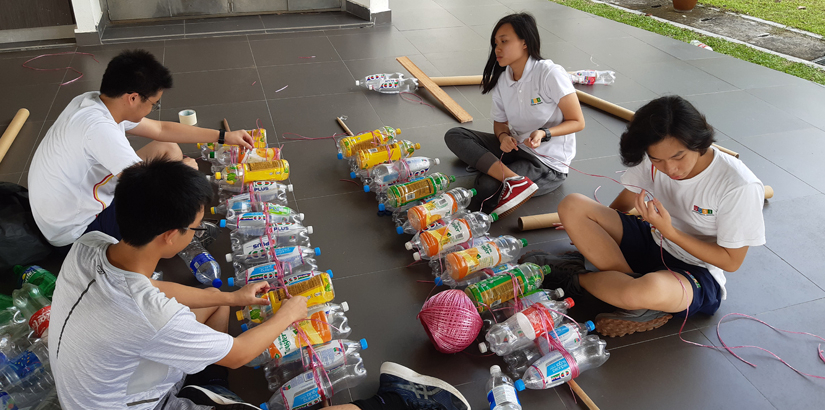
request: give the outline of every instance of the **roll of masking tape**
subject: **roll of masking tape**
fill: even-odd
[[[187,125],[197,125],[197,119],[195,110],[190,110],[186,109],[188,110],[183,110],[179,112],[179,123]]]

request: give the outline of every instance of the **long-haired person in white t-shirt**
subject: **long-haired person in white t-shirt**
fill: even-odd
[[[535,19],[527,12],[505,16],[496,24],[491,36],[491,51],[483,74],[482,94],[492,93],[491,117],[494,122],[493,133],[472,130],[461,127],[450,129],[445,136],[446,144],[462,161],[481,172],[474,183],[478,193],[474,199],[475,207],[483,200],[490,198],[485,204],[485,211],[498,213],[500,217],[508,215],[533,196],[544,195],[558,188],[567,177],[568,167],[576,152],[575,133],[584,129],[585,122],[573,85],[565,68],[540,56],[540,38]]]
[[[544,287],[562,287],[567,295],[579,295],[584,290],[621,310],[596,316],[596,330],[608,337],[655,329],[668,321],[673,315],[714,314],[726,296],[724,271],[733,272],[739,269],[750,246],[765,244],[765,229],[762,211],[764,200],[764,185],[739,159],[721,152],[712,146],[714,130],[692,104],[679,96],[665,96],[652,101],[637,111],[621,138],[620,150],[623,163],[630,167],[621,178],[625,188],[608,207],[579,194],[571,194],[563,199],[558,209],[562,224],[579,251],[597,268],[598,272],[586,272],[582,255],[551,256],[544,252],[532,252],[521,260],[551,265],[553,271],[545,277]],[[641,216],[626,215],[634,207]]]

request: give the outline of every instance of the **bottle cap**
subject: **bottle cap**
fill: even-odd
[[[450,175],[448,178],[450,182],[455,182],[456,179],[454,175]]]
[[[238,310],[237,312],[236,310],[236,316],[239,321],[243,321],[243,312],[242,310]]]
[[[420,143],[415,143],[414,146],[416,150],[420,149],[421,147]]]
[[[494,365],[490,367],[490,372],[491,376],[492,374],[501,373],[501,369],[500,366],[496,365]],[[482,344],[483,346],[483,343]]]
[[[233,287],[234,285],[234,277],[230,277],[227,282],[228,284],[228,286]]]
[[[437,286],[441,286],[443,283],[443,281],[440,276],[435,278],[434,283]]]
[[[213,159],[215,158],[215,152],[213,151],[208,153],[208,158]]]
[[[307,234],[313,234],[314,230],[312,226],[308,226],[307,228],[306,226],[306,230]],[[302,213],[301,215],[303,215]]]
[[[287,192],[293,192],[293,186],[292,184],[288,184],[286,187]]]
[[[315,254],[316,256],[320,256],[321,255],[321,251],[319,247],[315,247],[317,248],[314,248]]]
[[[396,228],[396,233],[400,235],[404,233],[404,230],[403,226],[399,226],[397,227]]]
[[[477,190],[473,188],[471,189],[470,190],[471,196],[476,196],[477,194]]]
[[[541,266],[541,269],[545,275],[549,274],[551,273],[551,269],[550,265],[545,265]]]
[[[438,165],[440,164],[440,160],[439,158],[435,158],[434,160],[433,158],[433,163],[434,165]]]
[[[226,219],[222,219],[219,221],[219,225],[221,228],[225,228],[226,226]]]
[[[396,128],[395,130],[396,134],[400,135],[402,131],[401,130],[400,128]]]
[[[233,255],[231,253],[227,253],[229,254],[226,254],[226,262],[232,262],[233,260]]]
[[[216,214],[216,207],[210,207],[210,211],[212,215],[213,213],[213,215]]]
[[[369,193],[371,190],[369,185],[364,185],[363,188],[364,192]]]
[[[413,244],[412,246],[412,242],[406,242],[405,244],[405,248],[408,250],[412,250]]]
[[[523,380],[520,379],[515,381],[514,386],[515,387],[517,391],[521,391],[525,390],[526,387]]]
[[[326,273],[330,276],[328,277],[333,278],[333,271],[331,270],[327,270]]]
[[[356,86],[360,86],[360,81],[358,80],[356,80],[355,83]]]
[[[496,222],[499,218],[497,213],[491,213],[490,216],[493,222]]]
[[[568,304],[568,308],[571,308],[576,305],[575,304],[574,300],[571,298],[569,297],[563,300]]]
[[[564,297],[565,294],[563,289],[562,288],[558,288],[554,290],[557,294],[559,299]]]
[[[223,284],[221,279],[217,278],[212,281],[212,286],[216,288],[220,288],[222,285]]]
[[[386,208],[384,204],[382,203],[381,203],[378,205],[379,211],[385,211]]]
[[[221,178],[221,174],[220,172],[216,172],[215,174],[215,178],[216,180],[220,180]]]
[[[413,259],[416,261],[422,260],[419,252],[415,252],[414,254],[413,252]]]
[[[595,326],[593,322],[591,321],[586,321],[584,324],[587,330],[591,332],[594,330],[595,330]]]
[[[478,344],[478,347],[480,352],[483,354],[487,353],[488,349],[486,343],[482,342]],[[491,370],[492,372],[492,367]]]
[[[337,157],[339,160],[342,159],[343,159],[343,153],[339,153],[338,152]]]
[[[267,403],[262,403],[259,407],[263,410],[269,410],[268,405],[267,407]],[[357,84],[357,81],[356,82]]]
[[[367,340],[362,338],[360,341],[359,340],[362,350],[364,350],[368,348],[368,345]]]
[[[351,179],[355,179],[357,176],[357,175],[354,171],[349,173],[351,174],[350,175]]]
[[[241,324],[241,328],[242,332],[244,332],[248,330],[249,328],[247,324],[245,323],[243,324]]]
[[[340,304],[342,312],[346,312],[349,311],[349,307],[347,302],[345,301]]]
[[[522,238],[521,240],[520,238],[521,245],[522,243],[522,247],[524,247],[528,246],[528,243],[526,239]]]

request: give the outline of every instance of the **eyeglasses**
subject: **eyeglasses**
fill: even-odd
[[[196,231],[195,232],[195,237],[200,237],[204,235],[208,229],[204,226],[204,222],[202,220],[198,226],[199,227],[185,227],[180,229]]]
[[[160,109],[161,105],[161,101],[160,99],[156,102],[152,103],[152,111],[156,111]],[[145,100],[147,100],[151,102],[151,101],[149,98],[149,97],[142,95],[144,94],[138,94]]]

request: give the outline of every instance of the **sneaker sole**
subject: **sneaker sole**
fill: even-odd
[[[461,393],[451,385],[440,379],[434,377],[422,375],[404,366],[390,362],[384,362],[380,369],[380,374],[389,374],[415,383],[428,386],[437,387],[449,392],[461,400],[466,407],[466,410],[471,410],[469,403]]]
[[[538,188],[534,183],[532,189],[528,188],[509,202],[516,204],[508,208],[505,206],[499,207],[492,211],[492,213],[497,213],[500,219],[507,216],[513,212],[522,205],[534,195]]]
[[[669,314],[662,317],[643,322],[637,322],[626,320],[617,319],[599,318],[595,319],[595,329],[602,335],[608,337],[619,337],[638,332],[643,332],[652,330],[661,327],[671,319],[672,315]]]
[[[196,385],[187,385],[178,393],[177,397],[189,399],[193,402],[204,402],[208,400],[212,401],[215,405],[216,410],[229,410],[260,409],[252,404],[233,401],[228,399],[209,390]]]

